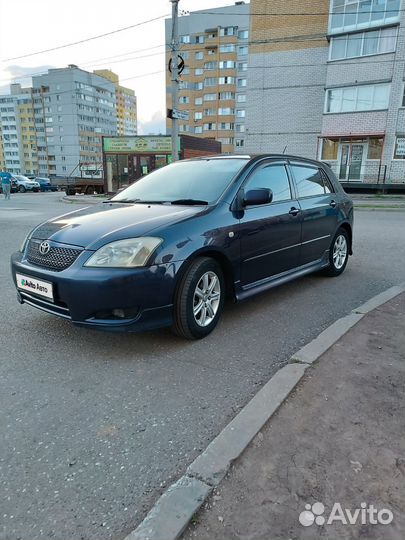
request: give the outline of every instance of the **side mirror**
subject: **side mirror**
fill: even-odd
[[[273,193],[271,189],[265,188],[261,188],[257,189],[253,189],[246,192],[243,198],[243,206],[252,206],[268,204],[272,202],[273,197]]]

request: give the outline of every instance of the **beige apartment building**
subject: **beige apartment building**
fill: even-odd
[[[222,153],[230,153],[243,150],[245,142],[245,122],[247,91],[247,67],[249,32],[249,4],[237,1],[235,5],[198,11],[179,17],[180,55],[185,64],[181,74],[178,104],[172,104],[170,73],[167,69],[166,84],[166,101],[168,109],[176,108],[188,112],[188,120],[179,120],[179,132],[205,138],[213,138],[222,143]],[[166,44],[171,42],[171,18],[166,23]],[[171,131],[171,120],[167,119],[167,133]],[[166,67],[170,59],[170,49],[166,55]]]
[[[95,70],[94,73],[107,79],[114,83],[116,90],[116,102],[117,124],[117,133],[119,136],[130,135],[137,135],[137,102],[134,90],[125,87],[119,84],[119,79],[118,75],[111,71],[106,69],[102,70]]]

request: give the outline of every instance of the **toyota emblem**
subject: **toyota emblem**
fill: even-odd
[[[49,242],[45,241],[41,243],[39,247],[39,250],[42,255],[44,255],[48,254],[50,250],[50,246]]]

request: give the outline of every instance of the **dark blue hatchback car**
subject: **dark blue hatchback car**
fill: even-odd
[[[239,300],[311,272],[322,271],[331,277],[342,273],[352,252],[353,205],[328,166],[319,162],[286,155],[264,155],[260,156],[222,156],[180,161],[159,169],[144,177],[108,201],[45,222],[29,233],[20,250],[12,256],[12,270],[19,301],[71,320],[76,325],[108,330],[135,331],[171,325],[176,333],[187,338],[201,338],[211,332],[217,324],[227,296]]]

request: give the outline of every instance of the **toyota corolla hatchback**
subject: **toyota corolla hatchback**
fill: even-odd
[[[223,311],[225,297],[240,300],[311,272],[320,271],[329,276],[337,276],[344,271],[352,248],[353,204],[327,165],[318,162],[286,155],[264,155],[260,156],[219,156],[177,162],[152,172],[104,203],[69,213],[41,224],[28,234],[19,251],[12,256],[12,271],[19,301],[67,319],[79,326],[118,331],[134,331],[171,326],[177,334],[192,339],[204,337],[214,329]]]

